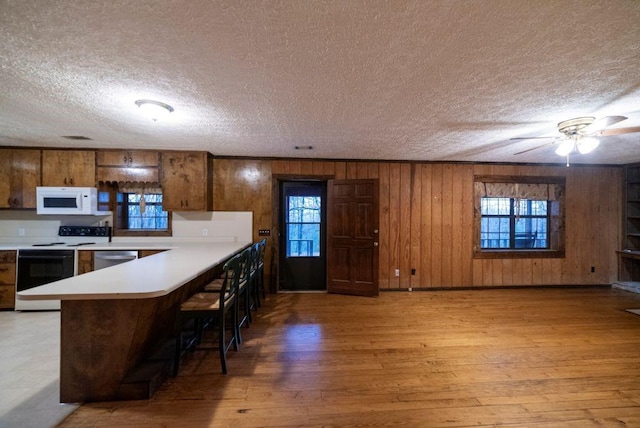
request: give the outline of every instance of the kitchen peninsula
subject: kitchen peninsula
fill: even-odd
[[[174,334],[175,318],[178,306],[192,294],[216,276],[227,259],[248,246],[251,242],[212,242],[208,243],[175,243],[170,250],[122,264],[47,284],[18,293],[18,298],[26,300],[61,299],[60,402],[80,402],[142,399],[149,398],[165,378],[170,369],[171,355],[167,358],[163,351]]]

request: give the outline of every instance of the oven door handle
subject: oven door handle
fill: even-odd
[[[72,255],[46,255],[41,256],[29,255],[19,255],[18,258],[18,262],[26,260],[61,260],[71,258],[75,257]]]

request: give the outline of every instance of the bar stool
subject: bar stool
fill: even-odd
[[[266,250],[266,244],[267,240],[266,241],[266,237],[257,243],[258,249],[258,257],[256,275],[256,294],[258,302],[258,306],[260,305],[259,300],[259,296],[261,293],[263,300],[266,299],[264,280],[264,266]]]
[[[251,299],[252,291],[251,268],[253,257],[252,247],[248,247],[240,254],[239,275],[238,280],[236,314],[236,333],[238,345],[242,343],[242,338],[240,328],[243,326],[249,327],[249,324],[253,322],[251,311]],[[204,293],[218,293],[224,281],[222,277],[212,281],[204,287]],[[242,308],[242,317],[240,314],[240,308]]]
[[[218,332],[218,343],[222,370],[223,374],[227,374],[226,355],[231,346],[238,351],[237,319],[238,283],[240,275],[240,264],[242,260],[241,255],[236,255],[226,262],[223,268],[224,276],[218,293],[204,292],[197,293],[181,304],[177,319],[178,328],[175,349],[173,371],[173,376],[177,376],[181,354],[184,349],[194,350],[201,342],[204,329],[211,324],[215,324]],[[189,322],[193,322],[193,332],[191,336],[185,337],[185,328]],[[232,320],[229,340],[226,339],[227,324],[226,319],[230,315]]]

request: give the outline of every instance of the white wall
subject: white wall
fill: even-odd
[[[113,241],[143,240],[148,241],[168,240],[167,239],[187,241],[252,241],[253,219],[253,212],[173,212],[172,217],[173,238],[150,237],[140,238],[123,238],[115,237]],[[52,242],[58,240],[58,227],[65,225],[92,226],[104,225],[105,220],[112,224],[112,216],[67,216],[37,215],[33,210],[0,210],[0,242],[18,242],[31,243]]]

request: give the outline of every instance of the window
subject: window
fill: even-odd
[[[523,199],[488,197],[482,197],[481,202],[481,225],[480,229],[481,239],[481,249],[510,249],[537,248],[548,249],[548,218],[547,201],[539,201]]]
[[[123,185],[119,183],[100,183],[98,195],[98,205],[101,211],[113,211],[113,236],[171,236],[171,213],[163,210],[162,203],[163,196],[159,187],[145,189]]]
[[[286,257],[320,257],[320,251],[321,204],[321,196],[288,196],[286,208],[287,209],[286,222],[287,234]]]
[[[118,206],[118,210],[121,214],[121,220],[120,224],[124,229],[131,230],[167,230],[169,221],[168,216],[168,212],[162,210],[162,194],[155,193],[142,195],[138,193],[118,193],[117,200]]]
[[[474,181],[475,205],[475,233],[474,258],[509,258],[564,257],[564,205],[565,177],[476,176]]]

